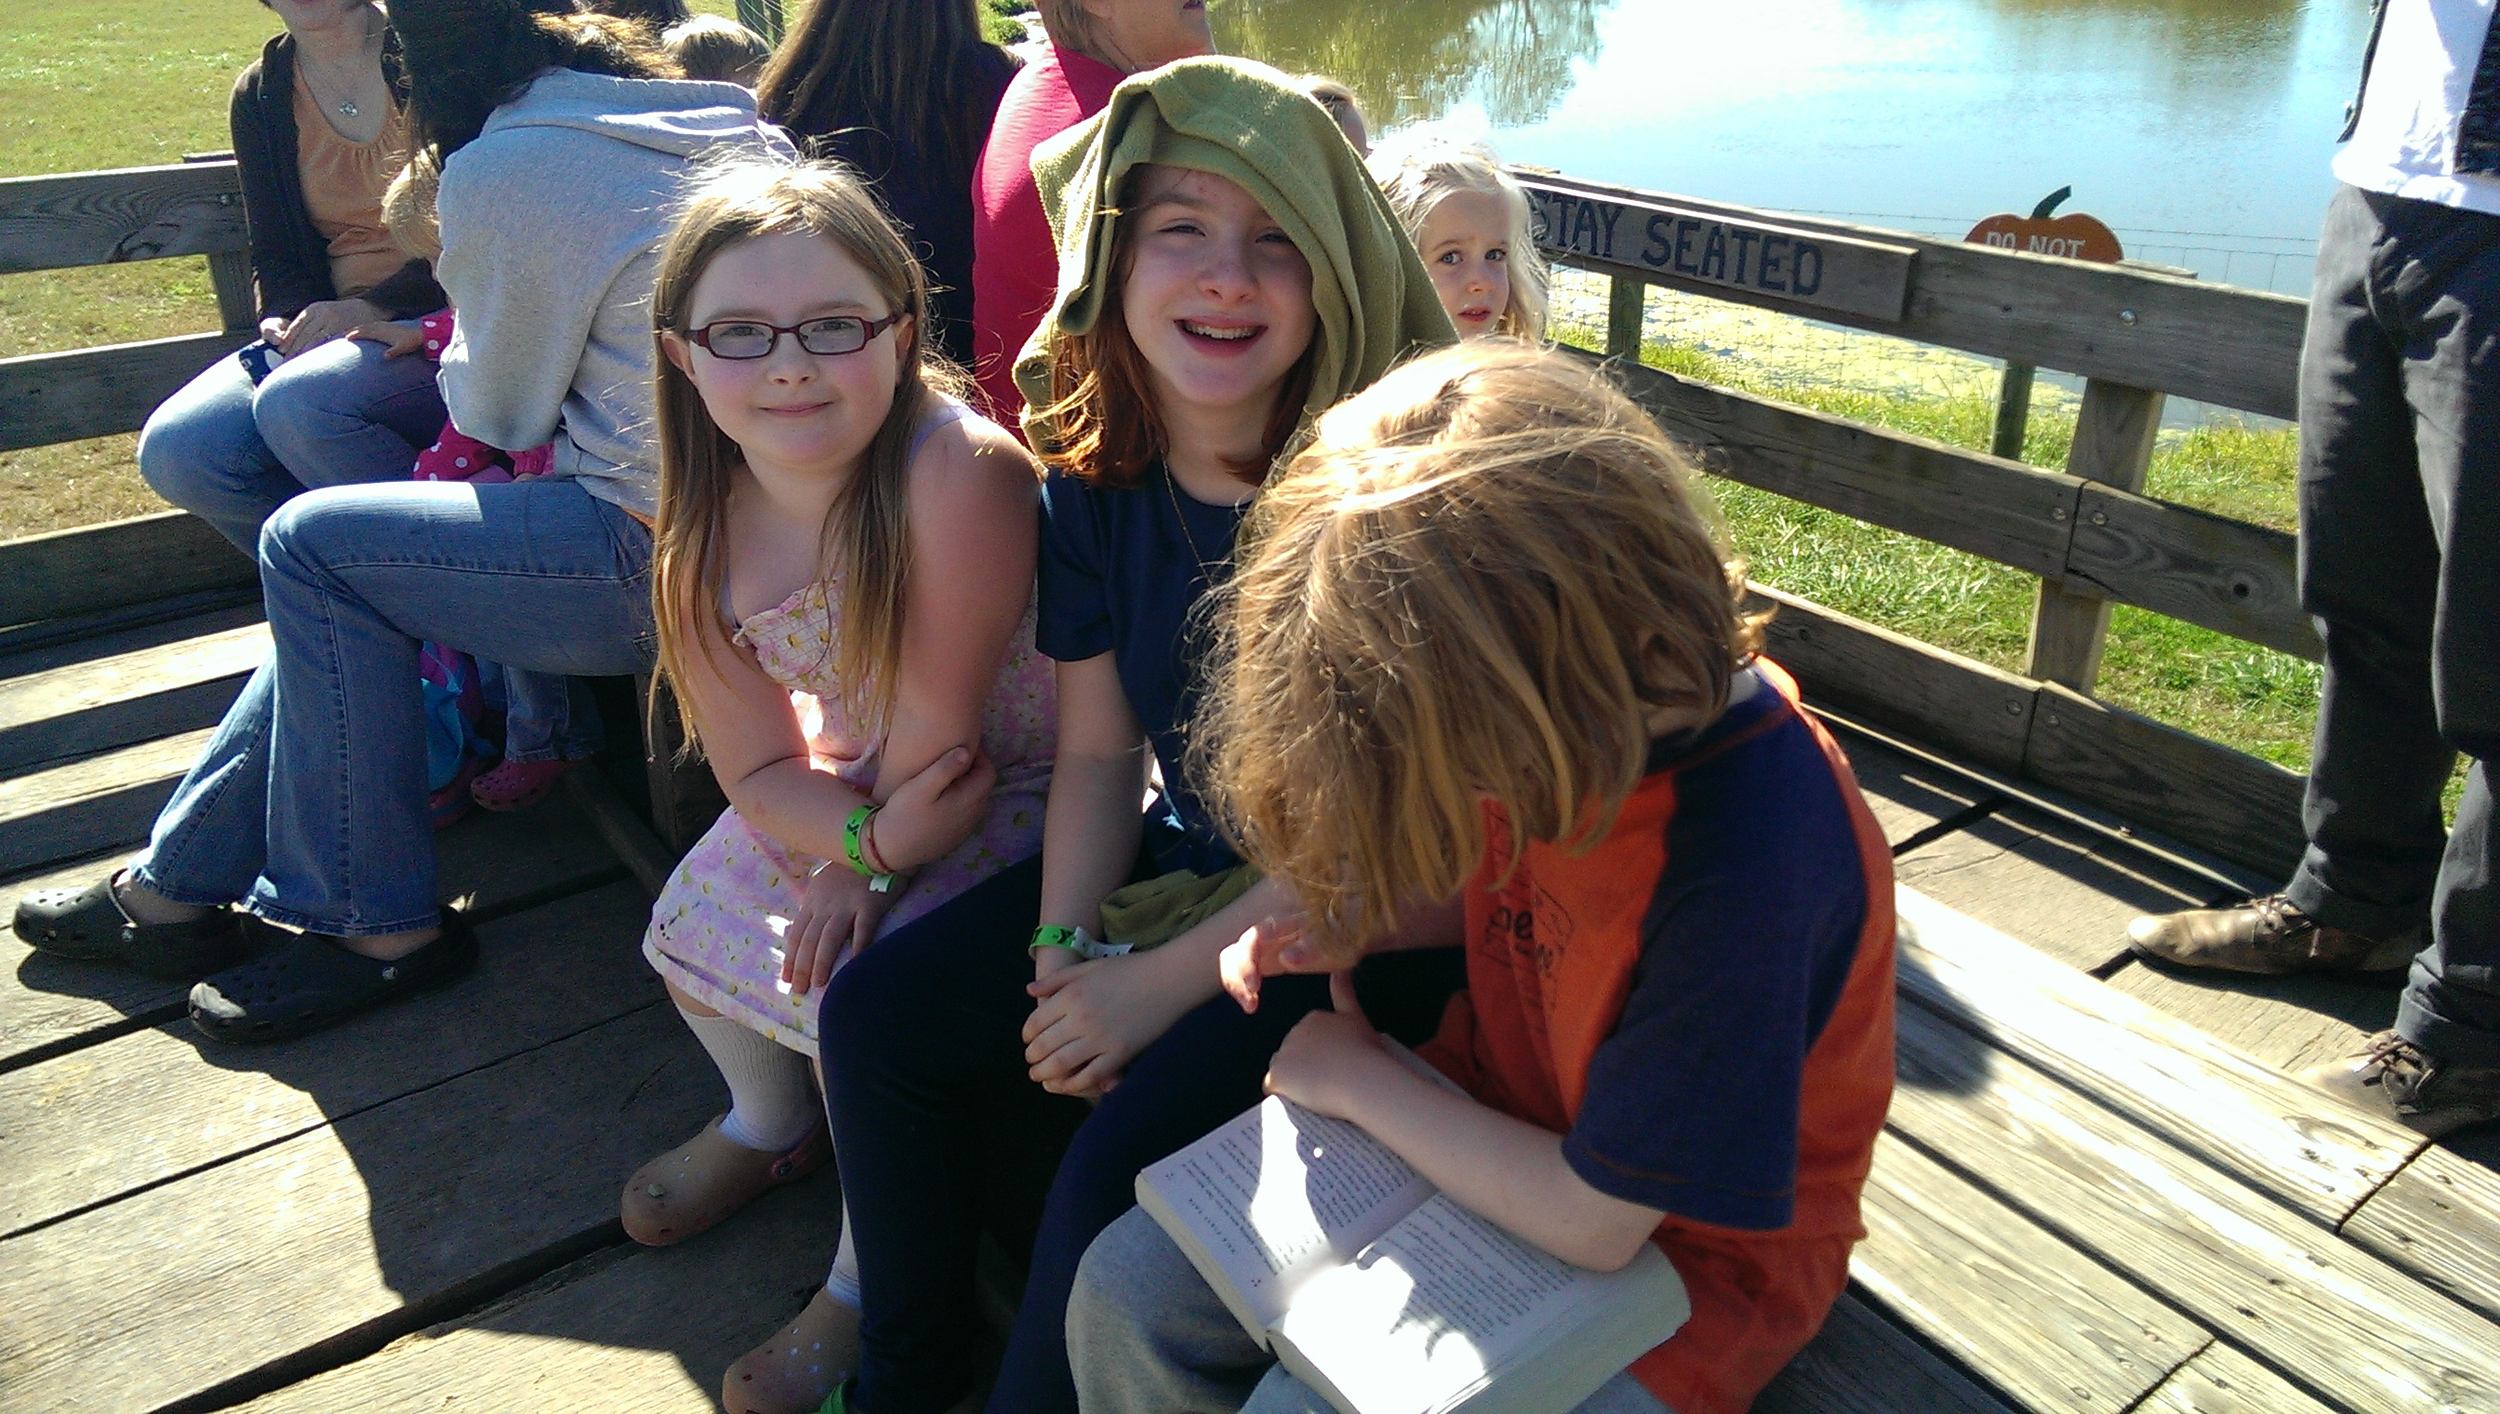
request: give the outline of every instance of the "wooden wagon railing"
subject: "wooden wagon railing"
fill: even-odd
[[[1772,589],[1774,649],[1818,699],[1959,758],[2033,781],[2201,850],[2268,872],[2287,871],[2299,854],[2300,775],[2093,697],[2112,603],[2125,603],[2314,661],[2320,646],[2297,601],[2290,534],[2141,495],[2166,394],[2286,419],[2293,415],[2304,302],[2138,268],[2087,264],[1617,187],[1522,168],[1547,255],[1611,279],[1605,348],[1626,387],[1669,429],[1703,450],[1711,473],[2003,564],[2040,579],[2024,671],[2002,671]],[[2086,381],[2070,456],[2063,470],[2048,470],[1690,380],[1638,363],[1643,289],[1652,285],[2080,375]]]
[[[182,164],[0,180],[0,276],[178,257],[206,257],[222,328],[130,343],[0,358],[0,452],[136,431],[154,407],[218,356],[254,338],[255,312],[239,176],[231,158],[219,157]],[[0,626],[22,625],[202,591],[256,587],[254,567],[200,520],[179,511],[34,536],[0,545]]]

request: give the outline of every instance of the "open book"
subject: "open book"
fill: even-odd
[[[1173,1238],[1246,1329],[1294,1375],[1350,1414],[1568,1410],[1684,1324],[1690,1309],[1681,1279],[1654,1245],[1617,1273],[1597,1273],[1563,1262],[1457,1205],[1361,1128],[1273,1097],[1138,1176],[1137,1200]]]

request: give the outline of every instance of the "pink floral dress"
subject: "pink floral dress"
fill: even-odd
[[[684,858],[657,900],[643,949],[650,962],[683,992],[794,1050],[815,1055],[816,994],[796,999],[779,977],[785,935],[819,857],[798,852],[747,825],[732,807]],[[982,748],[999,773],[986,822],[949,856],[920,870],[881,922],[880,937],[888,935],[997,871],[1038,854],[1057,725],[1053,666],[1033,649],[1034,613],[1029,605],[983,713]],[[828,583],[818,582],[742,622],[735,641],[752,649],[769,677],[788,687],[818,766],[865,790],[874,788],[882,740],[848,719],[834,681],[831,646],[839,631]]]

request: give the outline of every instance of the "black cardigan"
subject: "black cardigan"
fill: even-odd
[[[330,273],[327,243],[314,227],[302,188],[293,101],[295,59],[293,38],[282,31],[265,45],[262,57],[239,75],[231,100],[231,133],[242,184],[260,318],[291,318],[310,303],[338,298]],[[413,260],[362,295],[395,319],[431,313],[449,303],[426,261]],[[396,36],[386,36],[382,65],[397,102],[405,100]]]

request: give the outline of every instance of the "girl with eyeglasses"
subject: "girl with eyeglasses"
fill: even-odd
[[[660,483],[652,577],[661,666],[732,805],[683,861],[656,903],[644,950],[731,1089],[730,1111],[632,1176],[620,1205],[627,1232],[653,1246],[688,1238],[828,1157],[825,1119],[810,1082],[818,992],[850,954],[1038,850],[1056,723],[1052,671],[1033,649],[1038,473],[1020,444],[954,396],[961,376],[934,348],[923,275],[865,185],[838,166],[732,170],[698,192],[665,249],[654,295]],[[723,1398],[732,1410],[817,1402],[804,1363],[786,1369],[771,1343],[731,1369]],[[804,1346],[843,1345],[857,1318],[856,1266],[841,1259],[802,1319]]]

